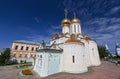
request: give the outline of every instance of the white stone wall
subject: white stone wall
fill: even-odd
[[[85,54],[84,49],[84,45],[81,43],[77,43],[79,42],[75,43],[65,43],[64,46],[63,51],[64,49],[63,54],[63,70],[62,68],[63,72],[76,73],[82,73],[87,71],[87,67],[85,63],[84,57],[85,58],[84,52]],[[74,64],[73,61],[73,55],[74,57]]]
[[[35,71],[42,77],[48,76],[48,54],[46,52],[46,54],[38,52],[37,51],[36,58],[36,63],[33,70]],[[42,60],[40,59],[40,55],[42,55]]]
[[[62,28],[62,33],[69,33],[69,26],[65,26],[63,27]]]
[[[70,34],[79,33],[81,34],[81,25],[78,23],[72,23],[70,26]]]
[[[90,54],[91,66],[96,66],[100,65],[100,60],[98,50],[97,45],[95,41],[89,41],[89,48]]]
[[[85,60],[87,67],[91,66],[90,54],[89,47],[89,42],[88,41],[83,39],[84,40],[80,40],[84,43],[85,47]]]

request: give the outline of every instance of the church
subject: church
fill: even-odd
[[[72,20],[69,20],[67,16],[68,13],[66,9],[65,12],[65,18],[62,20],[61,25],[62,29],[62,33],[55,34],[50,40],[50,45],[46,45],[44,41],[43,40],[39,47],[36,54],[35,65],[33,70],[38,73],[41,77],[45,77],[49,75],[61,72],[74,73],[83,73],[88,71],[88,67],[93,66],[99,66],[101,63],[99,57],[99,55],[96,41],[90,38],[88,35],[82,34],[81,27],[81,23],[80,21],[76,16],[74,12],[74,16]]]

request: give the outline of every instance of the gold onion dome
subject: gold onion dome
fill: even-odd
[[[73,16],[74,14],[74,20],[73,18],[71,22],[74,23],[80,23],[80,20],[76,18],[76,15],[74,11]]]
[[[63,10],[65,11],[65,19],[63,19],[61,24],[63,27],[66,26],[70,26],[70,22],[71,23],[69,19],[67,19],[67,15],[68,13],[67,9]]]
[[[64,20],[63,18],[61,25],[62,23],[63,28],[65,26],[70,26],[70,22],[71,24],[70,19],[69,21],[66,17]]]
[[[75,23],[80,23],[80,20],[76,18],[75,18],[70,22]]]

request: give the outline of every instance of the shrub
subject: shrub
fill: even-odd
[[[22,74],[27,75],[32,75],[32,71],[29,69],[24,69],[26,70],[22,70]]]

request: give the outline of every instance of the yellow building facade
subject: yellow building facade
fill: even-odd
[[[24,42],[19,41],[15,41],[12,43],[11,52],[11,59],[17,59],[18,61],[18,62],[22,60],[23,61],[27,60],[25,61],[29,62],[32,62],[33,58],[35,58],[36,54],[36,51],[39,45],[35,44],[36,43]]]

